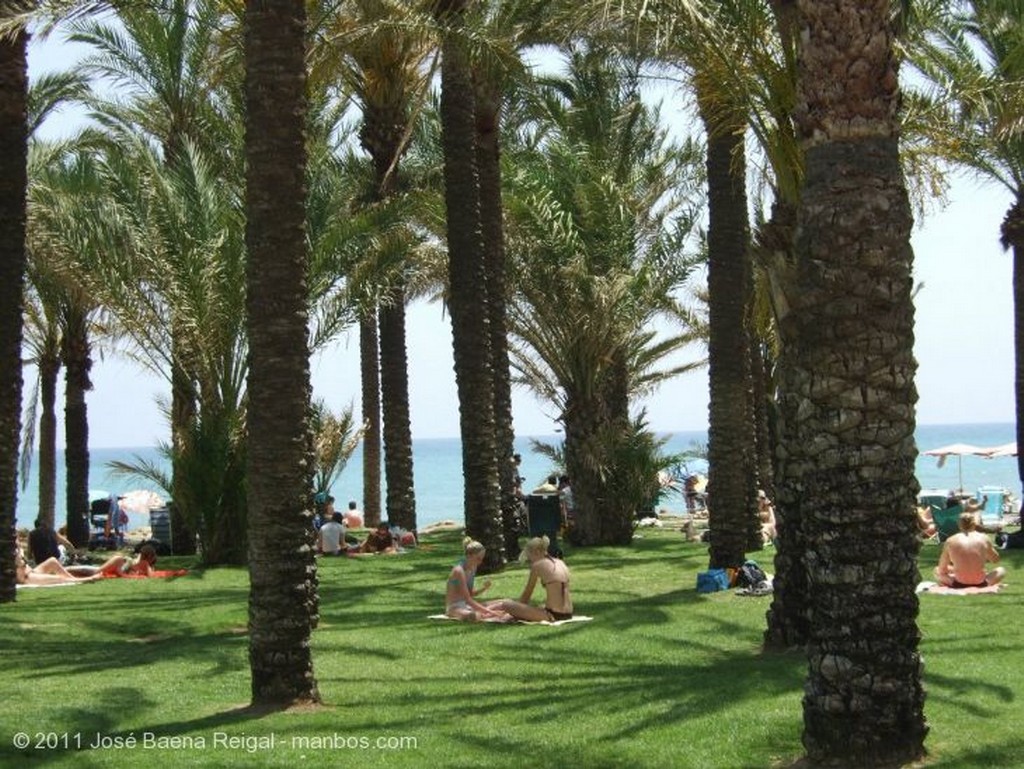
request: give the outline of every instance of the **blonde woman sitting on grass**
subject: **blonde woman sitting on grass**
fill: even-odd
[[[474,586],[476,571],[483,561],[486,550],[482,544],[468,537],[464,539],[465,557],[452,568],[447,582],[446,597],[446,615],[454,619],[466,621],[507,621],[511,618],[500,608],[500,601],[486,605],[477,601],[475,597],[488,589],[492,584],[488,578],[478,590]]]
[[[534,622],[567,620],[573,617],[573,605],[569,587],[570,577],[569,569],[563,561],[548,554],[550,541],[546,535],[528,540],[519,559],[530,562],[530,575],[519,601],[506,600],[501,602],[501,608],[516,619]],[[530,600],[538,580],[545,589],[546,594],[543,608],[530,605]]]

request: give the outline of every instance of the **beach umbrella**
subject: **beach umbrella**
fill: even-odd
[[[970,444],[960,443],[956,443],[922,452],[923,455],[938,457],[937,467],[943,467],[948,457],[953,456],[957,457],[958,467],[959,491],[963,492],[962,469],[962,456],[969,455],[986,456],[987,449]]]
[[[139,489],[126,492],[119,500],[119,504],[122,510],[141,514],[147,514],[153,509],[165,507],[165,502],[163,498],[151,490],[145,489]]]
[[[986,450],[985,456],[988,458],[994,458],[1016,456],[1018,455],[1016,442],[1011,442]]]

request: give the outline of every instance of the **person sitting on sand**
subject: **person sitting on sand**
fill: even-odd
[[[359,552],[364,554],[368,553],[373,554],[393,554],[397,553],[397,547],[390,531],[390,524],[386,521],[381,521],[375,530],[370,532],[366,539],[359,547]]]
[[[102,579],[103,575],[98,572],[87,576],[76,576],[63,567],[56,558],[50,557],[33,567],[28,566],[20,547],[15,547],[16,584],[29,585],[63,585],[94,581]]]
[[[573,605],[569,587],[570,577],[569,569],[563,561],[548,554],[550,542],[547,536],[531,538],[524,547],[520,559],[530,562],[530,574],[526,585],[518,601],[506,600],[500,602],[500,608],[516,619],[528,621],[554,621],[570,619],[573,615]],[[546,591],[544,607],[533,606],[529,603],[538,580]]]
[[[465,557],[452,568],[447,582],[445,614],[451,618],[463,621],[507,621],[511,618],[500,609],[500,601],[483,604],[476,600],[476,596],[487,590],[491,585],[491,581],[487,579],[479,589],[474,584],[476,571],[484,559],[486,548],[480,543],[467,536],[464,540]]]
[[[954,588],[979,587],[998,584],[1005,576],[1005,568],[998,567],[987,573],[985,566],[988,561],[996,563],[1001,559],[998,552],[986,535],[976,530],[977,524],[974,513],[965,512],[960,515],[958,522],[959,532],[945,541],[935,573],[936,577],[941,584]]]

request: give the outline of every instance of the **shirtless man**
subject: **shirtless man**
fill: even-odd
[[[986,573],[985,564],[989,561],[996,563],[1000,560],[999,554],[986,535],[976,530],[977,525],[974,512],[963,512],[957,524],[961,532],[948,538],[945,542],[935,574],[940,583],[953,588],[976,587],[999,584],[1005,574],[1005,569],[1000,566]]]
[[[569,570],[564,561],[548,555],[549,538],[545,536],[533,538],[527,542],[521,555],[521,560],[528,560],[530,564],[530,574],[526,585],[518,601],[504,600],[500,605],[503,610],[517,619],[528,621],[554,621],[570,619],[573,615],[573,606],[569,585],[570,577]],[[544,607],[533,606],[529,603],[538,579],[547,592]]]

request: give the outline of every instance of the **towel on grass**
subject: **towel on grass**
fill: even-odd
[[[180,569],[176,570],[153,570],[149,575],[134,573],[108,572],[104,572],[104,578],[123,578],[134,579],[157,578],[165,578],[185,576],[189,573],[187,569]]]
[[[43,588],[62,587],[72,586],[82,584],[81,582],[67,582],[65,583],[35,584],[22,584],[20,583],[16,585],[17,589]]]
[[[979,587],[974,587],[954,588],[930,581],[923,581],[917,586],[916,591],[918,593],[926,592],[931,594],[946,595],[962,595],[991,594],[998,593],[1002,587],[1001,583]]]
[[[534,625],[555,626],[575,622],[583,622],[590,621],[594,618],[587,616],[577,615],[568,619],[553,621],[541,621],[531,622],[520,620],[508,623],[490,623],[493,624],[521,624]],[[445,614],[435,614],[428,617],[430,619],[460,621]]]

